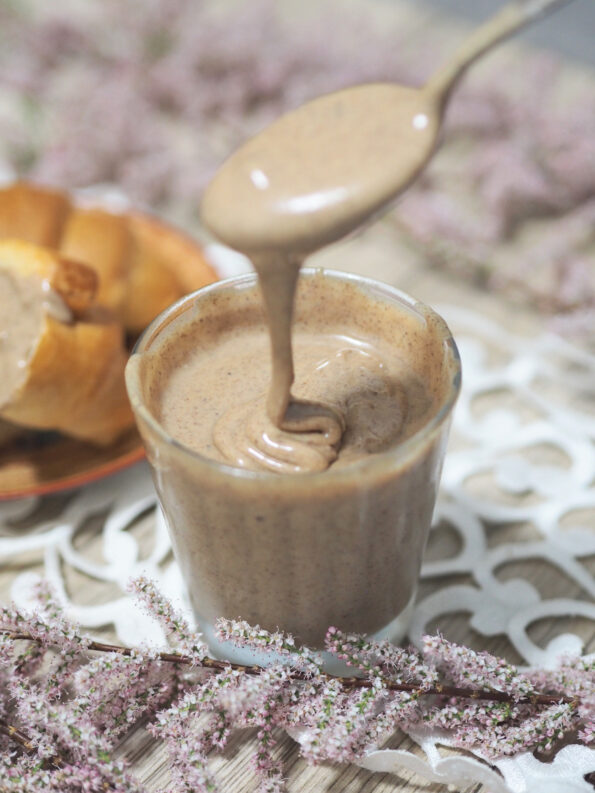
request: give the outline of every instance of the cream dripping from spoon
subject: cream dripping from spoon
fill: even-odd
[[[291,324],[295,289],[300,266],[306,255],[349,234],[383,211],[413,182],[432,156],[437,144],[446,104],[454,86],[470,64],[502,40],[545,13],[565,4],[570,0],[521,0],[506,5],[496,16],[474,31],[447,65],[419,89],[386,83],[360,85],[320,97],[285,115],[241,147],[224,163],[206,190],[202,206],[202,221],[221,241],[249,256],[257,270],[268,318],[272,352],[272,378],[267,401],[267,417],[276,426],[289,432],[321,432],[332,448],[338,446],[343,428],[343,418],[327,406],[300,402],[290,395],[294,377],[291,341]]]

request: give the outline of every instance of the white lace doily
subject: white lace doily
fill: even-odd
[[[531,626],[544,619],[555,618],[562,625],[574,616],[595,623],[595,582],[584,561],[595,554],[595,399],[595,358],[549,335],[531,339],[514,336],[477,314],[454,307],[439,307],[455,334],[463,357],[464,385],[453,423],[453,443],[445,465],[434,535],[446,524],[456,536],[455,551],[447,557],[424,563],[422,586],[433,585],[416,605],[410,634],[413,642],[446,617],[465,612],[477,636],[506,638],[528,665],[552,666],[562,652],[582,652],[582,636],[566,630],[541,647],[532,637]],[[0,559],[27,558],[29,564],[42,562],[45,574],[61,596],[70,616],[89,628],[111,625],[123,643],[162,642],[159,627],[135,607],[125,588],[130,577],[143,572],[156,579],[164,592],[176,601],[184,598],[164,523],[158,511],[147,465],[142,464],[80,490],[67,502],[59,515],[25,532],[18,527],[38,506],[35,499],[0,504]],[[396,749],[372,752],[361,764],[367,769],[386,772],[407,768],[431,780],[458,787],[481,782],[492,793],[593,793],[593,787],[582,778],[595,770],[595,750],[577,745],[566,746],[547,764],[527,753],[489,765],[480,758],[441,750],[449,742],[438,734],[412,734],[424,756]],[[550,565],[572,582],[576,597],[554,597],[521,576],[500,578],[499,571],[509,564],[537,561]],[[119,587],[118,598],[85,607],[70,600],[65,583],[65,570]],[[77,533],[88,516],[107,513],[101,531],[102,561],[92,561],[77,549]],[[152,510],[150,553],[144,557],[130,526]],[[17,574],[11,587],[14,600],[25,608],[30,602],[33,573]],[[515,526],[531,526],[531,533],[515,536]],[[465,583],[453,584],[452,576],[465,577]]]

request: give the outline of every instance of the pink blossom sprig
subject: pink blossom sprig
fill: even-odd
[[[0,606],[0,623],[5,630],[9,630],[16,636],[23,633],[33,638],[43,647],[58,647],[63,655],[82,653],[87,649],[90,638],[82,634],[74,624],[65,618],[54,597],[45,586],[41,585],[37,590],[39,606],[35,613],[28,615],[21,612],[13,606]]]
[[[551,751],[555,744],[563,738],[565,734],[576,726],[576,711],[572,705],[560,703],[537,713],[527,713],[513,721],[491,717],[488,711],[487,718],[476,717],[474,725],[471,720],[455,728],[453,738],[454,744],[466,749],[477,748],[488,758],[495,758],[507,755],[514,755],[527,750]]]
[[[116,737],[125,732],[145,715],[154,713],[156,709],[169,702],[180,686],[179,676],[175,667],[162,664],[155,651],[135,651],[130,655],[103,655],[92,659],[76,672],[73,679],[72,692],[76,694],[77,708],[82,712],[93,713],[96,726]]]
[[[216,746],[224,748],[226,734],[220,733],[209,723],[205,726],[200,727],[198,721],[200,696],[194,691],[187,691],[184,695],[171,704],[167,709],[156,714],[155,722],[148,725],[149,732],[156,738],[163,741],[170,761],[170,770],[175,792],[211,791],[217,790],[216,782],[208,768],[207,753]]]
[[[208,652],[208,647],[199,633],[192,631],[187,621],[158,590],[153,582],[142,575],[131,581],[129,589],[135,593],[148,612],[157,619],[166,632],[166,636],[170,639],[174,639],[177,646],[181,652],[189,657],[196,663],[200,663]]]
[[[466,647],[460,646],[448,641],[440,635],[425,636],[423,640],[423,652],[426,659],[444,671],[455,685],[467,685],[494,691],[506,691],[516,701],[529,697],[536,691],[529,678],[505,661],[486,652],[476,652]]]
[[[581,657],[565,657],[557,668],[545,670],[537,670],[529,673],[530,678],[535,687],[547,692],[564,691],[577,700],[577,713],[582,725],[579,736],[584,743],[589,744],[595,742],[595,653]]]
[[[420,653],[331,628],[327,634],[326,650],[359,673],[352,678],[327,674],[318,652],[300,647],[291,636],[223,619],[218,626],[219,636],[258,654],[269,653],[271,663],[263,668],[221,661],[205,656],[202,640],[149,580],[139,579],[134,584],[144,607],[164,624],[174,651],[161,651],[102,644],[84,636],[67,620],[48,589],[39,589],[39,610],[33,615],[5,606],[0,619],[0,789],[8,791],[48,791],[144,793],[144,789],[123,762],[112,759],[116,743],[143,718],[151,735],[164,743],[170,760],[171,792],[217,791],[218,786],[207,759],[211,751],[224,749],[234,729],[256,728],[253,762],[260,793],[282,793],[285,779],[276,750],[278,731],[298,726],[303,729],[302,754],[310,763],[355,761],[382,744],[396,730],[426,726],[447,730],[454,744],[490,759],[536,749],[551,751],[567,733],[579,731],[583,743],[594,742],[595,658],[566,658],[555,670],[522,672],[498,658],[454,645],[441,637],[425,637]],[[30,668],[25,649],[31,645],[41,650]],[[47,686],[45,669],[54,682]]]
[[[327,650],[346,662],[348,666],[353,666],[368,674],[379,675],[399,683],[415,681],[421,691],[430,687],[438,680],[438,674],[434,668],[423,661],[419,653],[406,650],[391,644],[387,641],[373,641],[366,637],[354,634],[347,634],[332,626],[327,632],[325,643]]]
[[[331,733],[334,750],[327,746],[322,750],[320,736],[314,741],[310,738],[307,745],[308,753],[331,755],[338,762],[350,755],[360,757],[373,747],[378,747],[393,732],[396,722],[404,729],[419,722],[421,712],[417,705],[420,695],[434,687],[438,679],[437,672],[423,660],[419,653],[395,646],[387,641],[374,641],[365,636],[345,633],[332,626],[327,632],[325,643],[327,651],[363,673],[372,683],[372,691],[365,691],[359,699],[349,704],[350,708],[338,723],[329,722],[325,725],[327,733]],[[389,691],[390,683],[399,685],[410,684],[410,691]],[[375,718],[369,719],[370,712],[377,712]]]
[[[277,631],[273,632],[266,631],[258,626],[252,626],[244,620],[234,620],[219,618],[216,624],[216,637],[223,642],[227,641],[242,647],[248,646],[256,652],[278,655],[284,658],[287,663],[307,677],[321,671],[323,662],[320,653],[305,646],[297,645],[294,637],[290,634]]]

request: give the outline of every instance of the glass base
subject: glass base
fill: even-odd
[[[229,641],[222,641],[217,638],[213,626],[204,623],[199,620],[197,628],[202,632],[203,638],[209,646],[211,655],[215,658],[222,660],[226,660],[246,666],[256,665],[261,666],[268,666],[286,660],[286,656],[279,653],[256,651],[237,646]],[[414,593],[405,608],[388,624],[370,636],[371,639],[378,640],[386,639],[392,643],[397,644],[405,637],[411,620],[415,599]],[[329,653],[321,650],[317,653],[326,672],[333,675],[348,676],[353,675],[353,668]]]

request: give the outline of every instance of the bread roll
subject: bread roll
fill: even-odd
[[[74,203],[64,194],[23,182],[0,190],[0,238],[16,238],[58,249],[64,257],[90,265],[99,275],[96,303],[112,310],[130,334],[137,335],[160,312],[185,294],[215,280],[217,276],[204,257],[198,244],[190,237],[149,215],[138,212],[118,214],[99,208],[85,208]]]
[[[96,297],[98,303],[110,309],[117,315],[121,308],[128,285],[128,273],[132,242],[127,220],[124,216],[112,214],[101,209],[85,209],[73,208],[67,218],[59,244],[60,253],[64,256],[91,266],[99,275],[99,286]]]
[[[23,182],[18,182],[10,186],[0,189],[0,238],[8,237],[21,239],[33,243],[53,247],[57,247],[61,238],[63,227],[71,208],[70,202],[67,196],[60,192],[40,187],[35,187]]]
[[[109,445],[133,420],[124,385],[124,369],[127,356],[121,325],[104,310],[97,309],[92,302],[97,280],[94,271],[84,265],[63,260],[57,253],[22,241],[0,240],[0,417],[29,428],[62,431],[71,436],[100,445]]]
[[[75,204],[65,193],[22,182],[0,189],[0,419],[28,428],[57,430],[80,439],[103,445],[110,443],[133,422],[124,387],[124,369],[127,356],[122,340],[125,334],[137,335],[160,312],[180,297],[216,279],[216,274],[204,258],[197,242],[147,214],[136,212],[119,214]]]

